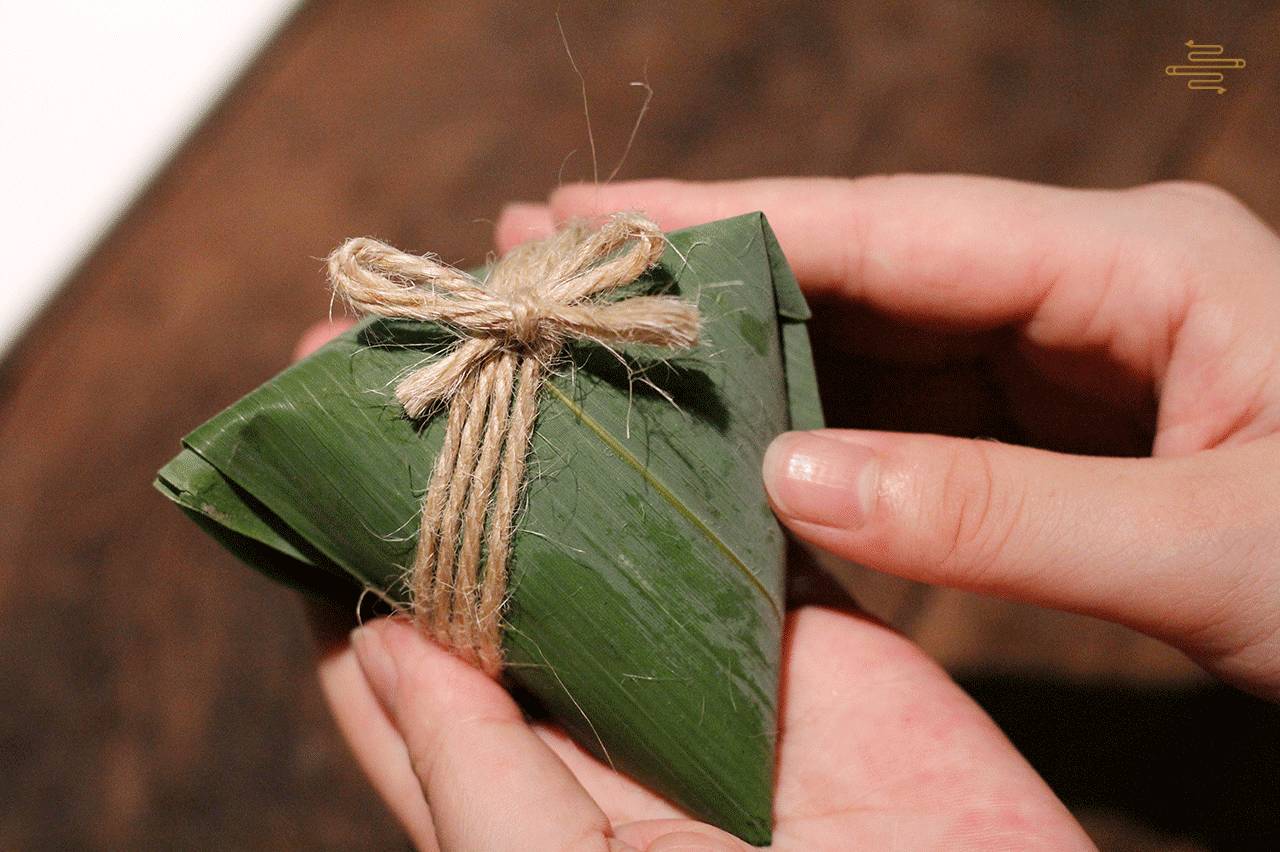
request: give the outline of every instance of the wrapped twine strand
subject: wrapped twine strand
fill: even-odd
[[[665,244],[657,225],[637,214],[617,213],[597,229],[575,221],[545,240],[523,244],[499,260],[483,282],[431,256],[409,255],[368,237],[349,240],[327,258],[333,293],[360,314],[444,324],[459,333],[460,342],[444,356],[415,370],[398,383],[395,393],[407,416],[417,419],[447,402],[447,426],[422,506],[418,543],[409,578],[413,618],[437,642],[492,676],[502,671],[501,612],[506,596],[511,544],[542,382],[552,362],[568,340],[585,339],[605,345],[638,344],[681,350],[698,344],[700,317],[695,304],[669,296],[636,296],[609,301],[601,299],[636,279],[660,260]]]

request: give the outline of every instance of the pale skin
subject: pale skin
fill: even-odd
[[[1012,415],[1038,425],[1051,446],[1077,428],[1124,430],[1151,417],[1150,457],[1075,456],[988,441],[838,429],[781,435],[766,454],[764,478],[776,514],[796,537],[850,560],[900,576],[1107,618],[1170,642],[1222,679],[1272,700],[1280,699],[1280,239],[1245,208],[1218,189],[1196,184],[1163,184],[1122,191],[1079,191],[955,175],[774,180],[708,184],[661,181],[561,188],[544,204],[512,205],[496,222],[498,250],[546,233],[559,221],[621,209],[643,210],[668,230],[755,210],[765,211],[805,291],[818,303],[845,304],[852,319],[838,341],[853,355],[944,361],[999,344],[1008,357],[997,378],[1009,385]],[[809,607],[788,614],[774,840],[775,849],[1091,848],[1078,824],[978,706],[906,638],[851,611]],[[596,761],[547,725],[527,724],[506,691],[395,620],[379,620],[326,650],[319,673],[336,718],[373,783],[418,846],[425,849],[739,849],[743,843],[689,817]],[[335,331],[330,325],[309,332],[299,351],[312,349]]]

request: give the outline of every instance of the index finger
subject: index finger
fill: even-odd
[[[951,175],[844,178],[776,178],[706,183],[657,180],[604,186],[574,185],[561,188],[550,196],[550,210],[555,221],[623,209],[641,209],[669,230],[759,210],[765,212],[795,272],[811,294],[834,293],[868,303],[890,314],[974,328],[991,327],[1030,317],[1066,267],[1074,277],[1102,282],[1117,243],[1127,229],[1114,192],[1065,189],[998,179]]]

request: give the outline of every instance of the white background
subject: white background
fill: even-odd
[[[0,279],[0,358],[60,283],[111,224],[296,5],[297,0],[111,0],[0,0],[0,231],[7,251]]]

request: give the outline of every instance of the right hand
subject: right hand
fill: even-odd
[[[668,230],[760,209],[765,212],[808,295],[844,302],[860,320],[831,345],[881,358],[972,357],[977,351],[999,351],[1012,416],[1069,434],[1073,422],[1095,432],[1106,413],[1115,427],[1153,418],[1152,459],[1069,455],[998,443],[927,435],[832,429],[780,436],[766,457],[766,483],[778,516],[796,535],[839,556],[901,576],[1077,611],[1121,622],[1170,642],[1225,679],[1271,699],[1280,699],[1280,238],[1223,191],[1196,184],[1162,184],[1122,191],[1082,191],[959,176],[900,176],[857,179],[777,179],[705,184],[658,181],[561,188],[543,205],[510,206],[497,224],[499,250],[547,232],[559,221],[624,209],[643,210]],[[1061,435],[1068,445],[1089,445],[1091,434]]]

